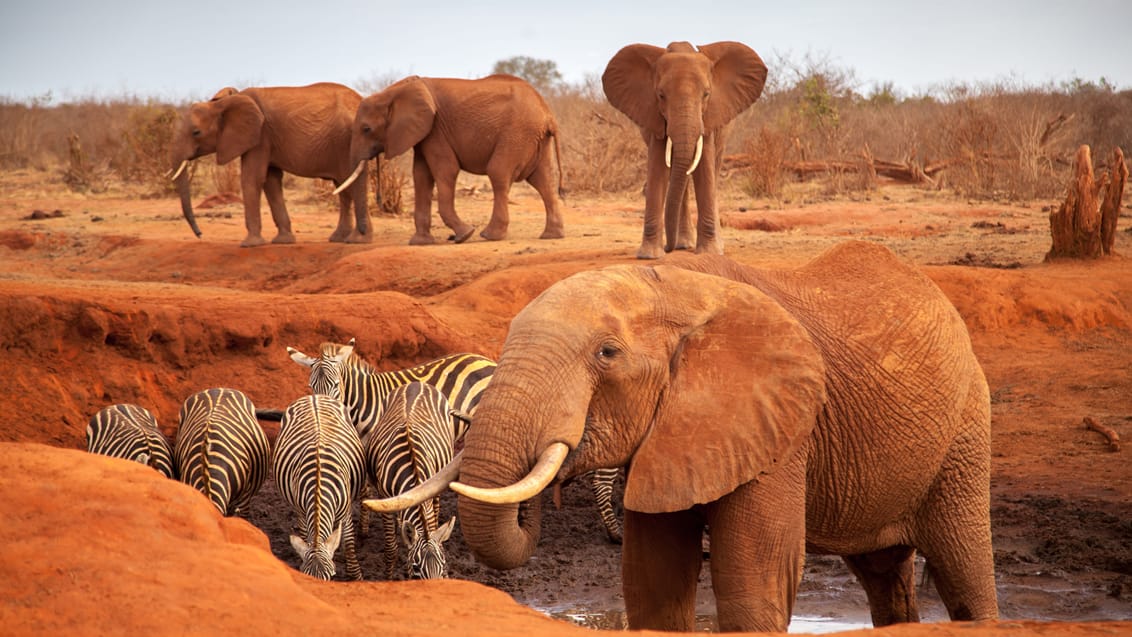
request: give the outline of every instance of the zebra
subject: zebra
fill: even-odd
[[[453,410],[463,414],[472,415],[496,367],[495,361],[480,355],[468,353],[450,355],[406,369],[383,372],[375,371],[371,365],[354,354],[355,340],[351,339],[348,344],[322,343],[319,357],[309,356],[291,346],[287,348],[291,358],[297,363],[311,368],[309,383],[312,393],[324,393],[338,398],[344,402],[348,413],[363,440],[381,416],[385,399],[395,387],[411,382],[424,382],[435,386],[442,392]]]
[[[378,498],[385,498],[400,494],[428,479],[451,461],[456,438],[467,428],[462,418],[453,414],[443,393],[432,384],[413,382],[393,388],[387,397],[383,412],[365,442],[366,471]],[[442,544],[450,535],[456,518],[450,520],[442,526],[438,526],[440,498],[436,497],[418,506],[393,514],[383,514],[385,571],[387,579],[393,579],[397,558],[396,528],[400,528],[402,537],[407,548],[407,574],[410,579],[426,579],[447,577],[446,559]]]
[[[455,354],[402,370],[378,373],[355,353],[355,338],[344,344],[325,342],[321,344],[319,357],[312,357],[292,347],[287,347],[291,360],[310,368],[309,385],[313,393],[325,393],[340,398],[347,406],[348,413],[364,439],[384,410],[384,399],[394,386],[415,381],[430,383],[441,389],[455,412],[471,417],[494,371],[496,363],[490,359],[476,354]],[[610,542],[621,543],[621,526],[612,505],[613,485],[620,468],[597,469],[586,475],[590,478],[599,515]],[[361,534],[366,535],[368,528],[368,509],[362,507],[360,519]],[[457,434],[457,447],[461,442],[464,431]]]
[[[326,580],[332,579],[336,572],[333,557],[340,543],[344,547],[347,577],[361,581],[362,573],[356,554],[352,515],[353,502],[360,497],[366,477],[361,439],[347,417],[342,402],[330,396],[315,394],[296,399],[284,412],[271,461],[272,475],[281,496],[291,507],[298,521],[298,533],[290,536],[291,544],[302,560],[301,572]]]
[[[86,431],[88,452],[135,461],[149,466],[168,478],[176,479],[171,445],[159,428],[155,418],[147,409],[133,404],[116,404],[104,408],[90,418]]]
[[[181,481],[202,492],[223,515],[232,517],[244,509],[261,486],[267,474],[269,447],[266,435],[256,419],[254,405],[245,394],[237,390],[225,388],[213,388],[188,396],[182,407],[173,452],[174,464]]]

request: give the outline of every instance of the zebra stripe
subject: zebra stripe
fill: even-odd
[[[376,372],[370,364],[354,354],[354,339],[349,344],[325,343],[321,345],[319,358],[311,357],[293,348],[288,348],[292,359],[311,368],[309,383],[313,393],[326,393],[343,401],[351,418],[363,440],[381,416],[386,398],[394,388],[412,382],[422,382],[438,387],[453,410],[469,415],[473,414],[496,367],[496,362],[483,356],[467,353],[451,355],[410,368],[384,372]]]
[[[436,473],[451,460],[457,435],[465,428],[450,413],[449,403],[440,389],[427,383],[413,382],[393,389],[386,398],[385,409],[365,443],[367,473],[378,498],[385,498],[400,494],[420,484]],[[410,580],[446,577],[446,558],[441,544],[450,534],[454,520],[438,528],[439,502],[438,498],[395,514],[383,514],[385,567],[387,580],[394,576],[397,553],[396,528],[400,529],[407,548],[407,573]]]
[[[622,529],[620,521],[614,511],[612,500],[614,483],[621,469],[617,468],[601,468],[588,473],[591,480],[593,493],[601,520],[606,530],[609,541],[618,544],[622,543]]]
[[[340,401],[325,395],[308,395],[296,400],[285,410],[272,459],[272,474],[281,497],[290,505],[298,520],[298,534],[291,535],[291,543],[302,560],[301,572],[323,579],[331,579],[336,572],[333,556],[340,543],[344,547],[347,577],[362,580],[362,571],[357,561],[352,516],[353,502],[359,498],[366,479],[361,439],[350,422]]]
[[[176,479],[172,454],[172,448],[167,438],[162,434],[152,413],[142,407],[132,404],[116,404],[104,408],[90,418],[86,431],[88,452],[135,461],[153,468],[167,477]]]
[[[226,388],[214,388],[199,392],[186,399],[180,411],[180,421],[173,452],[176,469],[181,481],[200,491],[226,516],[235,515],[248,504],[265,480],[269,453],[267,437],[255,417],[252,401],[240,391]]]

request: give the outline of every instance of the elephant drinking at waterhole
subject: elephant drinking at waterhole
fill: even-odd
[[[653,267],[619,266],[579,273],[548,288],[513,319],[492,382],[484,393],[457,467],[448,467],[432,490],[455,478],[462,535],[482,563],[504,569],[521,565],[533,554],[539,537],[539,494],[546,486],[597,468],[628,465],[624,497],[623,590],[629,625],[636,629],[694,630],[695,589],[703,558],[701,539],[710,526],[710,570],[721,631],[786,631],[808,553],[841,555],[866,590],[874,625],[917,620],[914,554],[921,551],[947,611],[954,620],[994,619],[997,615],[990,521],[990,404],[988,387],[961,316],[935,284],[880,245],[850,241],[794,271],[756,270],[718,255],[692,255]]]

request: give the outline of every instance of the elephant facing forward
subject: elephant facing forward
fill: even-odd
[[[458,508],[463,535],[479,560],[495,568],[514,568],[529,559],[539,538],[539,492],[548,484],[600,467],[629,465],[624,496],[623,591],[630,627],[693,631],[696,583],[702,563],[702,533],[710,526],[711,577],[721,631],[785,631],[808,553],[841,555],[866,590],[875,626],[918,620],[913,555],[922,551],[950,617],[962,621],[997,617],[989,511],[990,409],[988,388],[962,319],[936,285],[881,246],[858,242],[843,244],[796,271],[758,270],[717,255],[691,256],[657,267],[619,266],[577,274],[550,287],[514,318],[491,384],[483,394],[459,465]]]
[[[357,110],[350,147],[351,165],[361,170],[366,160],[383,153],[389,160],[413,148],[414,214],[415,230],[409,244],[431,244],[431,198],[435,184],[440,218],[454,232],[454,242],[464,242],[476,229],[459,218],[454,203],[456,179],[460,171],[489,176],[494,198],[491,220],[480,235],[489,240],[505,239],[509,223],[508,195],[513,181],[526,180],[540,193],[547,217],[541,239],[563,238],[565,230],[557,199],[561,193],[561,166],[556,119],[541,96],[530,84],[514,76],[498,74],[475,80],[408,77],[363,100]],[[552,151],[557,162],[557,182]],[[338,189],[349,186],[350,179]]]
[[[767,68],[759,56],[746,45],[735,42],[718,42],[697,47],[685,42],[675,42],[664,48],[643,44],[626,45],[611,59],[601,79],[609,102],[639,126],[648,148],[646,172],[644,229],[638,258],[657,258],[667,251],[691,248],[694,235],[696,252],[723,253],[723,245],[716,205],[716,187],[730,122],[759,98],[767,77]],[[694,234],[686,195],[689,175],[694,183],[698,220]]]
[[[185,217],[196,236],[202,236],[192,209],[187,162],[215,152],[217,163],[223,165],[239,157],[247,234],[240,245],[246,247],[262,245],[261,194],[266,196],[277,231],[272,243],[294,243],[295,239],[283,198],[282,181],[284,171],[303,177],[329,179],[337,185],[347,179],[354,168],[349,159],[350,127],[362,95],[345,86],[331,83],[320,83],[302,87],[276,87],[250,88],[240,91],[230,87],[221,90],[209,101],[191,104],[172,143],[173,179],[176,183]],[[372,240],[365,199],[367,179],[362,178],[338,195],[340,215],[337,227],[328,240],[337,242],[367,243]],[[355,218],[349,215],[352,204]]]

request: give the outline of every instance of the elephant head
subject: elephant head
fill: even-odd
[[[625,509],[648,513],[680,511],[717,499],[780,465],[804,443],[825,400],[823,359],[804,327],[774,301],[752,286],[671,266],[649,267],[617,266],[578,274],[553,285],[514,318],[490,387],[485,390],[467,437],[460,466],[459,512],[465,539],[481,561],[495,568],[512,568],[528,560],[539,537],[538,498],[519,503],[538,494],[553,479],[563,480],[596,468],[629,465],[624,498]]]
[[[364,98],[358,107],[352,130],[350,151],[351,163],[355,168],[353,174],[336,189],[336,194],[349,186],[360,174],[366,161],[384,153],[386,158],[393,158],[411,149],[431,132],[437,112],[436,100],[426,84],[419,76],[410,76],[391,85],[382,91]]]
[[[172,178],[176,183],[184,217],[196,235],[201,237],[201,232],[196,222],[191,202],[189,174],[186,169],[189,161],[215,152],[217,163],[223,165],[240,156],[260,143],[265,119],[263,112],[255,101],[230,86],[221,90],[207,102],[198,102],[191,105],[184,115],[181,126],[173,139],[171,156]]]
[[[683,201],[688,178],[699,166],[705,137],[713,136],[759,98],[767,77],[767,68],[756,52],[739,42],[719,42],[696,47],[686,42],[675,42],[664,48],[643,44],[625,46],[610,60],[602,77],[603,88],[611,104],[624,113],[641,128],[643,134],[654,139],[666,139],[666,165],[670,168],[665,207],[667,241],[666,250],[673,249],[679,212]]]

